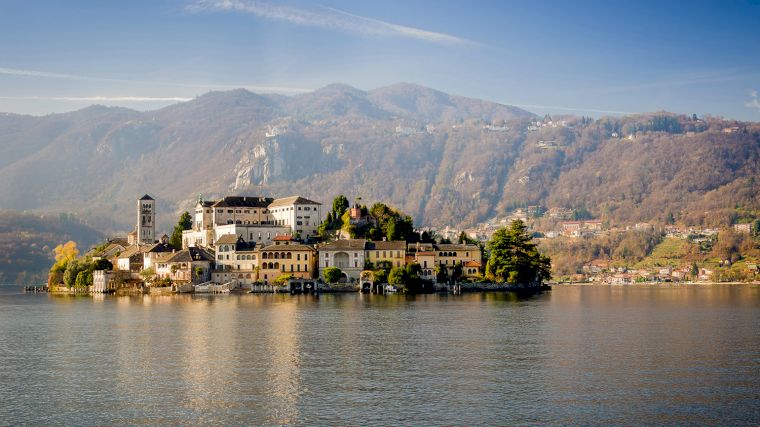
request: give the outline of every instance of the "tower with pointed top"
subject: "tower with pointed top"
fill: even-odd
[[[140,244],[152,244],[156,241],[155,226],[155,200],[147,194],[146,194],[137,201],[137,224],[136,228],[137,236],[137,242]]]

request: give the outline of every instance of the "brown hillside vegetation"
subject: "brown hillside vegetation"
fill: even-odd
[[[314,92],[291,97],[254,94],[244,90],[209,93],[191,101],[147,113],[118,108],[92,107],[72,113],[37,117],[6,115],[0,119],[0,183],[0,196],[8,209],[73,212],[106,232],[131,230],[134,199],[145,192],[158,198],[159,225],[167,231],[179,212],[190,208],[200,192],[207,200],[230,194],[304,195],[326,203],[338,194],[391,204],[414,217],[416,226],[469,226],[525,205],[582,209],[611,223],[641,222],[722,225],[756,217],[759,210],[760,126],[756,124],[660,113],[596,120],[577,117],[541,118],[514,107],[454,96],[415,85],[401,84],[366,92],[343,85],[332,85]]]

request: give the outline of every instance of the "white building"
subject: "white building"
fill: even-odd
[[[232,234],[245,241],[265,245],[270,244],[276,236],[299,234],[303,238],[313,237],[317,235],[317,229],[321,221],[321,204],[298,196],[276,199],[263,197],[229,196],[217,201],[204,201],[200,198],[196,206],[192,229],[183,232],[183,247],[214,247],[216,240],[225,235]]]
[[[318,248],[319,256],[319,261],[318,265],[320,276],[322,276],[324,269],[330,267],[337,267],[344,273],[347,279],[354,279],[358,280],[361,272],[364,268],[365,262],[365,252],[368,242],[362,239],[347,239],[343,240],[339,240],[328,243]]]
[[[293,197],[282,198],[274,200],[268,207],[276,225],[285,226],[289,226],[293,234],[297,234],[304,238],[313,237],[317,236],[317,229],[322,220],[321,213],[321,204],[299,196],[291,196]]]
[[[242,238],[245,242],[254,242],[261,245],[267,245],[271,243],[276,236],[291,235],[291,228],[287,226],[261,225],[251,225],[229,224],[227,225],[221,225],[214,227],[212,244],[216,246],[216,241],[223,236],[228,235],[234,235],[238,238]]]

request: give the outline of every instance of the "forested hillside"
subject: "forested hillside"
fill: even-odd
[[[74,213],[104,232],[131,231],[135,199],[147,192],[158,199],[159,225],[167,232],[179,213],[191,207],[200,193],[207,199],[233,194],[281,196],[300,194],[327,204],[337,193],[369,203],[384,202],[412,215],[417,226],[469,226],[526,205],[575,209],[612,223],[638,222],[726,225],[738,219],[758,216],[760,165],[760,125],[668,113],[652,113],[618,118],[540,117],[514,107],[460,97],[409,84],[399,84],[366,92],[341,84],[294,97],[259,95],[243,90],[209,93],[191,101],[148,112],[95,106],[71,113],[39,117],[0,115],[0,199],[8,209]]]
[[[47,215],[41,216],[30,214],[7,211],[0,211],[0,283],[40,283],[45,282],[48,271],[53,261],[53,249],[58,245],[70,240],[77,242],[80,251],[84,252],[104,237],[101,233],[85,225],[81,224],[78,220],[67,215]]]

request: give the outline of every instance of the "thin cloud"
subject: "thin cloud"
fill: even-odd
[[[534,108],[552,110],[568,111],[579,112],[588,112],[608,114],[627,115],[634,114],[636,113],[624,111],[609,110],[589,108],[558,106],[541,105],[533,104],[520,104],[506,103],[507,105],[511,105],[516,106],[522,108]]]
[[[760,100],[758,97],[758,92],[754,90],[750,92],[750,97],[751,99],[749,101],[745,102],[745,106],[756,110],[760,113]]]
[[[10,68],[0,67],[0,74],[5,75],[23,76],[32,77],[53,78],[60,79],[83,80],[94,80],[98,78],[90,78],[82,76],[68,74],[47,72],[43,71],[30,70]]]
[[[18,76],[38,78],[45,78],[75,80],[119,83],[160,86],[180,87],[213,90],[226,90],[242,88],[255,92],[266,93],[297,94],[311,91],[311,89],[281,86],[271,86],[253,85],[203,84],[157,81],[149,81],[122,79],[70,74],[60,73],[45,71],[0,67],[0,75]]]
[[[155,97],[133,96],[86,96],[82,97],[30,96],[12,97],[0,96],[0,99],[7,100],[33,100],[77,102],[79,101],[86,102],[184,102],[194,98],[178,97]]]
[[[455,36],[392,23],[375,19],[352,14],[341,10],[322,6],[317,10],[310,10],[288,6],[272,4],[264,1],[244,0],[199,0],[187,6],[187,10],[194,13],[203,12],[239,12],[252,14],[265,19],[288,22],[296,25],[337,30],[366,36],[410,38],[443,45],[477,45],[473,41]]]
[[[593,90],[594,93],[606,94],[628,92],[636,92],[644,90],[674,88],[697,85],[734,81],[744,77],[753,76],[753,74],[746,73],[742,73],[732,70],[725,70],[725,71],[698,73],[685,73],[675,78],[668,80],[641,83],[629,85],[604,88],[597,90]]]

